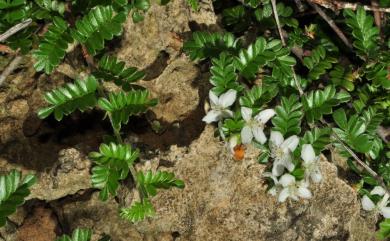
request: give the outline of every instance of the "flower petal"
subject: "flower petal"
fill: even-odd
[[[295,166],[291,160],[291,158],[287,158],[289,159],[285,159],[284,166],[289,170],[287,171],[292,172],[294,170]]]
[[[255,116],[255,119],[259,121],[264,124],[266,123],[276,114],[274,110],[272,109],[265,109]]]
[[[287,149],[291,151],[292,153],[295,150],[298,145],[299,141],[299,139],[296,135],[292,135],[294,136],[291,136],[284,141],[280,146],[285,150]]]
[[[207,124],[211,124],[210,123],[219,121],[221,118],[221,112],[216,110],[210,110],[202,120],[203,121],[207,123]]]
[[[284,202],[289,196],[289,190],[288,188],[284,188],[280,193],[278,199],[279,202]]]
[[[242,130],[241,131],[241,139],[243,144],[250,144],[252,142],[253,136],[251,128],[248,126],[244,126]]]
[[[284,140],[282,133],[278,131],[271,131],[270,140],[273,144],[279,147],[283,142]]]
[[[243,119],[247,122],[251,120],[252,118],[252,112],[253,112],[251,108],[243,107],[241,107],[241,112]]]
[[[219,105],[224,108],[226,108],[230,106],[235,102],[236,98],[237,91],[232,89],[231,89],[226,92],[227,93],[222,94],[219,98]]]
[[[290,186],[291,185],[295,183],[295,177],[290,174],[286,173],[288,174],[284,174],[280,179],[279,183],[284,187]]]
[[[312,193],[311,192],[308,188],[304,187],[299,187],[297,191],[298,196],[300,196],[302,198],[308,199],[312,197]]]
[[[264,144],[267,140],[267,139],[263,131],[263,128],[259,126],[256,126],[252,128],[253,133],[254,137],[259,143]]]
[[[310,176],[311,178],[314,183],[318,183],[322,181],[322,175],[320,171],[318,170],[314,171],[310,174]]]
[[[225,109],[223,110],[222,110],[221,114],[221,118],[229,118],[233,117],[233,112],[231,110]]]
[[[375,195],[375,194],[378,195],[382,196],[387,192],[382,188],[384,187],[379,186],[375,186],[371,192],[370,193],[370,194]]]
[[[390,218],[390,207],[383,207],[380,209],[380,213],[386,218]]]
[[[373,202],[368,196],[364,195],[361,202],[362,204],[362,208],[367,211],[371,211],[375,208],[375,204]]]
[[[219,105],[219,100],[217,95],[215,95],[215,93],[211,90],[210,89],[209,94],[210,104],[213,109],[214,107]]]
[[[273,196],[276,196],[277,194],[277,189],[274,185],[274,187],[270,188],[268,191],[269,194]]]
[[[229,138],[229,148],[232,154],[234,153],[234,148],[238,143],[238,137],[239,136],[235,135]]]
[[[278,162],[274,162],[272,170],[272,175],[277,177],[282,175],[284,171],[284,165],[282,165],[282,164]]]
[[[316,158],[314,150],[311,144],[305,144],[302,146],[301,157],[304,161],[307,164],[315,161],[315,157]]]

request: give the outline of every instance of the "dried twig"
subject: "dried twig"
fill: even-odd
[[[272,7],[275,19],[280,37],[281,41],[283,46],[286,47],[286,43],[283,35],[283,31],[281,27],[277,11],[276,4],[276,0],[271,0]],[[293,65],[291,68],[295,84],[299,92],[299,93],[301,97],[304,93],[297,78]]]
[[[390,8],[377,8],[369,6],[357,4],[358,3],[352,3],[339,1],[331,0],[309,0],[312,2],[320,5],[326,8],[332,9],[333,11],[337,11],[343,9],[349,9],[356,10],[358,6],[362,6],[366,11],[376,11],[390,13]]]
[[[1,87],[3,83],[6,79],[19,65],[23,58],[23,57],[19,55],[17,56],[16,56],[4,70],[0,76],[0,85]]]
[[[349,42],[347,38],[344,34],[338,27],[334,22],[333,20],[329,18],[323,10],[315,4],[310,1],[312,0],[308,0],[308,2],[316,11],[328,24],[335,32],[348,48],[352,49],[353,47],[351,43]]]
[[[29,18],[29,19],[22,21],[24,22],[19,23],[12,27],[2,34],[0,36],[0,42],[3,42],[16,33],[23,29],[27,27],[32,23],[32,19]]]

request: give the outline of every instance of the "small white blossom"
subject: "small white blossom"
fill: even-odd
[[[271,156],[274,160],[272,172],[274,176],[279,176],[283,174],[284,168],[287,168],[290,172],[294,170],[294,165],[292,161],[292,153],[296,148],[299,142],[299,138],[295,135],[291,136],[285,140],[281,133],[277,131],[271,131],[270,142],[270,146]]]
[[[279,181],[276,176],[275,176],[270,172],[264,172],[263,175],[263,177],[268,177],[272,179],[274,183],[274,186],[269,189],[268,192],[270,194],[273,196],[276,196],[279,191],[280,191],[282,187],[280,183],[279,182]]]
[[[245,124],[242,130],[241,131],[241,135],[242,143],[245,144],[249,144],[251,143],[253,138],[260,143],[263,144],[267,141],[267,139],[263,131],[266,123],[267,122],[275,115],[275,111],[272,109],[268,109],[264,110],[259,113],[253,118],[252,119],[252,114],[253,112],[251,108],[243,107],[241,107],[241,111],[243,119],[245,120]]]
[[[320,169],[320,158],[317,156],[315,156],[315,152],[311,144],[304,144],[302,148],[301,154],[301,158],[304,160],[303,165],[305,168],[305,178],[307,182],[310,177],[313,182],[317,183],[321,182],[322,178],[322,175]]]
[[[362,206],[364,210],[369,211],[373,211],[381,213],[385,218],[390,218],[390,207],[387,207],[387,206],[389,202],[389,195],[382,187],[378,186],[377,186],[369,193],[372,195],[376,195],[383,196],[381,200],[376,204],[366,195],[363,196],[362,201]]]
[[[279,195],[278,200],[279,202],[283,202],[288,198],[290,198],[294,200],[298,200],[299,197],[307,199],[312,197],[311,191],[308,188],[308,183],[304,181],[296,182],[295,177],[289,174],[284,174],[280,179],[280,183],[283,187],[283,188]]]
[[[235,102],[237,93],[235,90],[231,89],[225,93],[218,97],[210,90],[209,95],[211,109],[207,114],[202,120],[207,123],[210,124],[208,123],[216,122],[224,118],[232,117],[233,116],[233,112],[227,107],[230,107]]]

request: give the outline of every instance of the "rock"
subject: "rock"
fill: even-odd
[[[90,173],[90,168],[91,164],[89,160],[75,148],[70,148],[60,151],[59,156],[58,166],[53,168],[50,172],[40,173],[37,184],[32,187],[29,199],[33,199],[34,198],[47,201],[56,200],[76,193],[82,190],[91,188]]]
[[[321,184],[310,186],[313,193],[313,199],[294,202],[278,203],[276,198],[266,193],[266,186],[260,177],[266,166],[256,163],[257,149],[250,147],[246,150],[246,155],[243,161],[234,161],[226,147],[213,136],[214,129],[208,125],[202,135],[187,148],[175,147],[156,158],[165,160],[174,163],[174,167],[160,167],[160,170],[173,171],[180,178],[184,179],[186,186],[183,190],[178,189],[162,190],[152,200],[157,212],[156,218],[133,225],[125,222],[118,217],[117,212],[118,205],[112,199],[107,204],[98,201],[96,192],[89,201],[77,201],[63,205],[61,210],[68,221],[72,220],[72,228],[80,225],[88,227],[94,227],[98,233],[106,233],[111,234],[114,240],[122,241],[129,240],[168,240],[172,237],[176,240],[233,240],[259,241],[300,240],[317,240],[360,241],[375,240],[374,236],[376,219],[370,218],[365,218],[358,199],[356,191],[338,177],[336,167],[324,159],[321,163],[324,180]],[[137,195],[130,193],[126,200],[129,204]]]
[[[56,231],[57,223],[55,219],[52,212],[50,209],[46,209],[41,207],[37,207],[34,211],[32,215],[26,219],[22,226],[18,229],[16,241],[51,241],[55,240],[56,236],[55,229]]]

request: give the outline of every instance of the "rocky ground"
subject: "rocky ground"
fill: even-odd
[[[103,234],[110,234],[113,241],[142,240],[154,241],[221,240],[270,241],[288,240],[306,241],[310,240],[357,241],[375,240],[374,236],[376,217],[361,210],[360,202],[354,189],[346,183],[345,175],[340,177],[336,161],[323,158],[321,166],[324,173],[324,182],[313,188],[314,198],[307,201],[279,203],[267,193],[261,175],[265,167],[256,162],[256,150],[248,149],[244,161],[234,161],[224,146],[214,135],[214,127],[204,125],[201,120],[204,114],[205,97],[209,89],[207,66],[192,63],[181,51],[183,40],[189,38],[191,31],[202,30],[219,31],[219,21],[214,13],[210,0],[204,0],[198,13],[190,12],[184,1],[176,0],[165,6],[154,5],[148,12],[144,21],[134,25],[129,17],[123,37],[113,51],[129,66],[135,66],[145,70],[148,76],[140,83],[147,87],[159,100],[159,105],[144,117],[133,119],[126,130],[127,139],[136,144],[142,150],[142,158],[136,169],[168,170],[174,172],[187,183],[184,190],[173,189],[161,192],[152,200],[158,215],[154,218],[134,225],[120,219],[117,206],[130,204],[138,194],[130,188],[122,188],[117,200],[112,199],[105,203],[98,200],[97,193],[90,185],[90,161],[86,156],[88,152],[97,149],[103,135],[110,132],[108,125],[102,121],[102,113],[94,112],[73,115],[60,123],[52,120],[42,121],[35,116],[36,110],[43,106],[42,93],[67,81],[66,77],[58,73],[48,77],[35,72],[28,56],[16,74],[9,77],[5,86],[0,88],[0,171],[6,171],[15,168],[22,169],[24,173],[33,172],[37,174],[39,182],[34,187],[28,202],[11,217],[12,223],[0,230],[0,240],[13,241],[53,241],[57,234],[70,231],[77,227],[88,227],[94,229],[94,239]],[[157,120],[163,125],[159,133],[153,132],[147,121]]]

